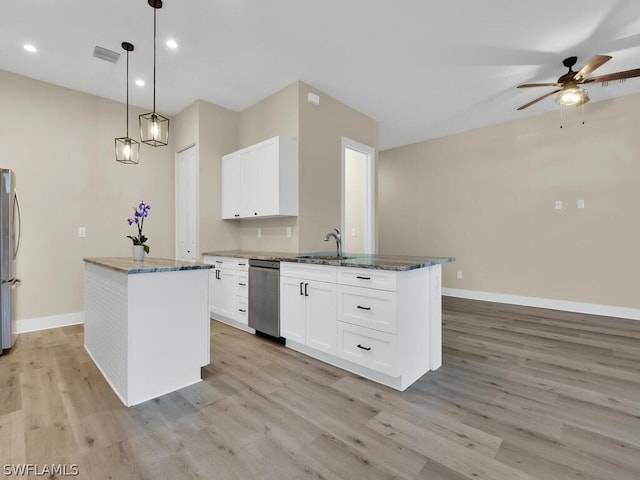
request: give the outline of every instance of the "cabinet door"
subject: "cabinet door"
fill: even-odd
[[[279,206],[280,202],[280,187],[279,143],[277,138],[257,145],[256,155],[256,168],[259,185],[257,192],[258,215],[263,216],[269,216],[278,215],[280,212]]]
[[[240,217],[247,218],[253,217],[258,215],[257,197],[258,181],[256,166],[256,152],[252,149],[243,152],[240,156],[240,175],[239,206]]]
[[[215,314],[223,316],[229,319],[236,319],[236,297],[237,271],[223,268],[222,269],[216,269],[216,273],[212,282],[212,290],[213,302],[212,309]]]
[[[221,188],[222,192],[221,207],[221,217],[224,219],[230,219],[239,218],[240,214],[239,204],[241,188],[241,162],[239,157],[235,155],[227,155],[222,158],[222,169]]]
[[[311,281],[306,283],[306,308],[307,326],[306,345],[321,351],[335,355],[337,352],[337,284]]]
[[[306,320],[304,291],[303,290],[304,282],[301,278],[286,277],[280,276],[280,326],[281,336],[289,340],[304,344],[306,340]]]
[[[209,305],[210,315],[216,312],[216,307],[217,301],[216,296],[217,292],[216,287],[216,269],[209,269]]]

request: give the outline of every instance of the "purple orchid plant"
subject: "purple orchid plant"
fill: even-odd
[[[127,221],[130,226],[134,224],[137,226],[138,232],[138,236],[127,235],[127,238],[130,238],[133,242],[134,245],[141,245],[144,247],[144,251],[148,254],[150,250],[149,246],[144,243],[149,239],[143,235],[143,229],[144,219],[148,216],[151,206],[143,201],[141,201],[136,209],[134,206],[134,218],[128,218]]]

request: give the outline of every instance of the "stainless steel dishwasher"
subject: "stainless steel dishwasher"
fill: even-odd
[[[280,339],[279,308],[279,279],[280,261],[250,259],[249,262],[248,323],[251,328],[255,329],[257,333],[265,334],[282,343],[284,339]]]

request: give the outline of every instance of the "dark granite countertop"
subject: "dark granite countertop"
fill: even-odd
[[[335,252],[321,252],[301,253],[263,252],[232,250],[225,251],[207,252],[202,255],[237,258],[277,260],[283,262],[290,262],[323,265],[401,271],[423,268],[455,261],[455,257],[408,256],[375,254],[355,254],[345,253],[343,259],[331,259],[326,257],[335,255]]]
[[[200,263],[185,262],[176,260],[147,257],[141,262],[135,262],[131,257],[92,257],[90,258],[84,258],[83,261],[113,270],[129,274],[163,272],[189,270],[206,269],[212,268],[212,265]]]

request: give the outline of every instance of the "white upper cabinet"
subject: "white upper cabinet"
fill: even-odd
[[[284,216],[298,216],[298,164],[297,141],[279,136],[224,156],[222,160],[222,219],[258,218]]]

